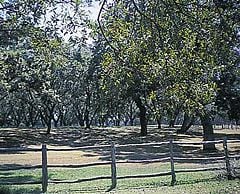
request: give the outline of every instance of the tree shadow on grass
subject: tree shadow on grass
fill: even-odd
[[[223,182],[228,180],[227,176],[226,174],[222,174],[216,173],[217,174],[213,176],[208,178],[198,178],[189,180],[187,179],[182,179],[184,178],[177,180],[175,185],[184,185],[193,184],[204,183],[208,183],[217,181],[221,182],[222,180]]]
[[[108,188],[111,187],[110,185],[105,187],[93,186],[82,186],[80,184],[78,188],[75,187],[71,188],[62,190],[64,189],[61,189],[57,192],[60,193],[80,193],[84,194],[91,193],[108,193]]]
[[[122,181],[118,181],[118,184],[116,188],[111,190],[106,190],[109,191],[113,191],[113,193],[120,191],[124,192],[125,191],[129,193],[129,191],[134,190],[136,191],[133,193],[137,193],[141,191],[141,190],[152,189],[156,189],[164,187],[170,187],[174,188],[174,186],[171,186],[171,182],[169,178],[169,180],[162,181],[164,180],[158,180],[157,176],[156,179],[156,180],[152,182],[151,183],[142,181],[142,183],[134,183],[134,180],[129,180],[132,181],[126,184],[120,182]],[[188,185],[193,185],[206,182],[207,183],[211,181],[221,181],[217,178],[219,177],[214,177],[210,178],[206,178],[187,180],[180,180],[175,183],[175,186]],[[88,188],[82,189],[82,188],[74,191],[77,191],[81,193],[90,193],[94,191],[94,188]],[[96,190],[95,191],[96,193]]]
[[[16,183],[18,185],[22,183],[26,183],[35,182],[36,184],[40,184],[41,182],[41,170],[37,171],[33,171],[29,169],[27,170],[23,168],[27,168],[32,166],[30,165],[10,164],[9,164],[1,164],[0,167],[0,185],[8,185],[12,183]]]
[[[110,143],[108,142],[113,141],[118,144],[144,143],[151,142],[156,142],[169,141],[169,139],[180,140],[185,140],[194,138],[198,138],[202,139],[202,129],[191,130],[186,134],[177,134],[176,132],[180,127],[172,128],[166,128],[158,129],[154,127],[149,127],[148,131],[148,135],[145,137],[141,137],[139,134],[140,128],[136,126],[132,127],[110,128],[111,127],[101,128],[96,127],[88,129],[77,127],[69,127],[53,129],[52,130],[50,135],[46,135],[45,129],[25,129],[9,128],[1,129],[0,142],[0,147],[17,147],[33,145],[40,145],[44,143],[55,146],[68,146],[72,147],[92,145],[96,145]],[[240,139],[240,134],[227,134],[219,133],[216,129],[215,134],[216,139],[221,139],[226,136],[229,139]]]
[[[13,174],[12,170],[22,170],[33,169],[32,165],[30,164],[26,164],[24,165],[15,163],[11,163],[3,164],[5,163],[0,163],[0,176],[3,175],[9,175]],[[41,166],[39,167],[34,167],[34,169],[38,169],[42,167]],[[9,172],[10,170],[12,172]],[[15,162],[17,162],[16,160]],[[6,172],[7,170],[8,172]]]
[[[15,186],[0,186],[0,193],[3,194],[40,194],[42,193],[40,187],[39,188],[35,187],[37,188],[25,188],[27,187],[19,188],[21,187],[16,188]]]
[[[0,171],[0,193],[3,194],[21,194],[25,193],[30,194],[40,194],[41,192],[41,185],[40,187],[41,181],[41,175],[39,174],[34,175],[26,173],[23,173],[21,169],[21,171],[17,171],[13,170],[15,171]],[[1,166],[0,164],[0,169],[5,169],[27,167],[24,165],[14,164],[8,165],[10,164],[2,164]],[[24,183],[30,183],[35,182],[34,184],[30,184],[24,185]]]
[[[0,182],[1,184],[8,183],[14,183],[16,182],[23,183],[27,181],[27,182],[32,181],[36,181],[34,176],[28,175],[22,175],[24,176],[18,175],[14,175],[16,176],[9,176],[11,177],[7,176],[1,176],[0,178]]]

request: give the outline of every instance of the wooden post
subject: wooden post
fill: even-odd
[[[47,192],[48,180],[48,176],[47,161],[47,148],[45,144],[43,144],[42,147],[42,191],[43,193]]]
[[[111,161],[112,159],[111,168],[111,174],[112,184],[111,189],[116,188],[117,182],[117,178],[116,163],[116,150],[115,146],[113,142],[111,142]]]
[[[223,143],[223,145],[225,157],[226,166],[227,174],[228,179],[231,180],[233,178],[231,168],[229,156],[227,145],[227,139],[225,136]]]
[[[172,178],[171,182],[171,186],[175,186],[174,185],[176,181],[176,176],[174,168],[174,164],[173,151],[173,142],[171,138],[169,144],[170,156],[171,170],[171,174]]]

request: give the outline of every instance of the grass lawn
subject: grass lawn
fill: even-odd
[[[120,193],[124,194],[139,193],[190,193],[240,193],[240,179],[228,180],[221,176],[224,172],[198,172],[196,173],[181,173],[177,174],[177,181],[175,186],[170,186],[171,176],[158,177],[152,178],[124,179],[118,180],[116,189],[109,192],[112,193]],[[104,193],[111,187],[111,179],[107,180],[102,180],[72,184],[49,184],[48,189],[48,193],[67,193],[71,194],[84,193]],[[49,180],[70,180],[82,178],[88,178],[103,175],[110,175],[110,170],[109,166],[105,166],[101,167],[93,167],[78,169],[49,169]],[[37,170],[22,170],[3,172],[0,173],[0,182],[9,181],[26,181],[41,180],[41,169]],[[159,172],[166,171],[169,165],[165,164],[160,166],[156,165],[138,165],[134,167],[132,165],[128,166],[124,165],[119,166],[118,171],[118,176],[133,174],[147,174],[155,171],[159,168]],[[6,186],[0,187],[3,190],[9,190],[5,193],[20,194],[22,193],[41,194],[41,185],[22,185],[20,186]],[[1,190],[0,188],[0,194],[5,194]]]

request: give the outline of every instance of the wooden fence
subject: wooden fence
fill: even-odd
[[[42,168],[42,181],[11,182],[0,183],[2,185],[11,185],[34,184],[42,184],[42,191],[44,194],[47,190],[48,184],[77,183],[96,180],[111,179],[112,183],[110,190],[117,186],[117,180],[121,179],[136,178],[158,177],[162,176],[171,175],[171,185],[173,186],[176,181],[176,173],[184,173],[205,171],[226,170],[227,175],[230,180],[233,176],[233,170],[231,166],[230,159],[239,159],[240,155],[230,155],[228,149],[228,143],[240,143],[240,140],[227,140],[226,138],[223,140],[212,141],[194,142],[181,142],[170,140],[169,142],[151,143],[135,144],[115,145],[112,141],[111,145],[88,146],[71,148],[48,148],[44,143],[40,149],[32,148],[0,148],[0,153],[25,152],[42,152],[42,164],[40,165],[25,166],[13,167],[9,167],[0,169],[0,171],[4,171],[26,169],[33,169]],[[52,151],[68,151],[85,150],[98,149],[100,148],[109,149],[110,153],[111,159],[110,161],[105,161],[88,163],[84,164],[65,165],[56,165],[48,164],[47,156],[47,152]],[[111,165],[111,175],[107,176],[100,176],[91,178],[87,178],[74,180],[48,180],[48,168],[80,168],[94,166],[99,166],[101,165]],[[131,160],[119,161],[116,158],[116,148],[132,147],[143,146],[158,146],[158,147],[166,145],[169,147],[168,157],[161,158],[157,159],[135,160]],[[207,143],[223,144],[224,156],[216,157],[193,158],[175,157],[173,149],[175,145],[198,145],[209,144]],[[121,176],[117,176],[117,168],[116,164],[137,163],[147,163],[170,162],[171,167],[170,171],[150,174],[130,175]],[[211,161],[216,160],[225,162],[225,167],[207,167],[203,168],[183,169],[175,169],[175,162],[186,161],[186,160],[199,161]]]

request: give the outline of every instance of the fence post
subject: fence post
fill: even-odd
[[[232,173],[230,162],[228,149],[227,146],[227,139],[228,138],[224,137],[223,145],[225,157],[226,167],[227,172],[227,176],[229,180],[233,178]]]
[[[113,142],[111,142],[111,161],[112,159],[111,168],[111,174],[112,184],[111,189],[116,188],[117,183],[117,179],[116,164],[116,150],[115,146]]]
[[[175,186],[174,185],[176,181],[176,176],[174,168],[174,164],[173,151],[173,141],[171,138],[169,144],[170,156],[171,170],[171,174],[172,178],[171,182],[171,186]]]
[[[43,193],[47,192],[48,180],[48,176],[47,161],[47,148],[45,144],[42,144],[42,191]]]

